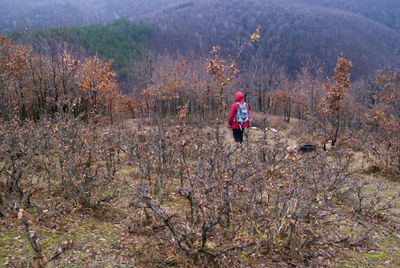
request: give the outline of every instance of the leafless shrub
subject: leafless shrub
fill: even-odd
[[[374,168],[388,174],[392,177],[398,177],[400,173],[400,116],[398,107],[400,103],[400,68],[393,70],[381,70],[376,73],[373,89],[369,92],[372,101],[363,121],[363,128],[360,132],[359,136],[367,137],[364,149],[373,162]]]
[[[33,194],[47,188],[48,198],[61,190],[65,198],[74,200],[80,206],[93,208],[105,202],[109,202],[117,196],[117,192],[112,187],[117,169],[117,141],[111,129],[101,128],[92,124],[84,124],[78,119],[59,118],[57,122],[44,120],[37,124],[26,122],[22,125],[17,119],[3,124],[0,132],[1,148],[2,156],[0,169],[5,190],[3,197],[9,203],[16,202],[29,205]]]
[[[53,153],[58,158],[57,173],[61,175],[61,185],[64,193],[67,197],[71,198],[84,207],[91,208],[95,208],[103,202],[108,202],[115,198],[117,193],[112,189],[113,181],[117,170],[116,163],[117,158],[116,143],[111,129],[104,129],[92,124],[82,124],[79,120],[71,119],[59,125],[56,135],[57,141],[59,142]]]
[[[0,141],[1,147],[0,151],[1,159],[0,157],[1,167],[0,172],[2,180],[1,182],[4,186],[5,190],[3,194],[4,202],[8,204],[8,207],[13,207],[15,202],[28,206],[31,204],[32,195],[36,192],[41,190],[39,183],[43,177],[40,172],[40,158],[39,154],[40,148],[40,141],[45,138],[47,134],[34,128],[33,124],[21,125],[19,120],[16,119],[4,124],[0,128]]]
[[[394,206],[394,201],[400,197],[400,194],[395,194],[388,197],[384,197],[382,196],[385,191],[387,191],[387,187],[381,184],[372,186],[366,180],[358,179],[354,181],[352,186],[344,193],[347,197],[351,203],[351,207],[354,213],[361,216],[377,217],[381,217],[385,215],[390,215],[390,211]]]
[[[337,229],[343,221],[350,220],[357,211],[345,213],[338,203],[345,195],[346,190],[355,193],[358,188],[354,183],[354,174],[349,171],[350,156],[337,151],[329,153],[318,151],[314,153],[291,157],[286,156],[287,145],[282,137],[277,134],[273,140],[266,139],[267,133],[260,139],[259,144],[237,147],[225,142],[218,126],[213,133],[207,134],[180,121],[179,125],[161,126],[151,130],[134,130],[125,136],[124,149],[134,172],[125,181],[133,190],[132,206],[138,210],[138,224],[152,230],[166,230],[166,232],[152,234],[164,240],[167,245],[176,245],[176,250],[192,258],[194,263],[202,265],[218,263],[244,252],[255,254],[262,252],[279,252],[287,257],[303,262],[324,253],[323,247],[340,243],[355,243],[368,238],[355,231],[351,239],[343,237],[342,232]],[[372,210],[384,208],[380,205],[369,208]]]
[[[71,250],[72,246],[72,242],[70,239],[58,247],[50,256],[46,256],[44,252],[44,246],[40,244],[40,239],[39,235],[37,231],[32,229],[31,225],[31,221],[27,215],[27,212],[22,208],[18,208],[18,212],[17,215],[18,219],[22,221],[27,239],[33,251],[33,255],[29,261],[29,263],[20,263],[18,264],[11,261],[7,261],[6,264],[9,267],[19,267],[15,265],[29,265],[29,267],[39,268],[46,267],[55,261],[63,254],[67,251]]]

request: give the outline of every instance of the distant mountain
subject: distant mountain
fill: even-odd
[[[168,12],[175,9],[179,9],[187,7],[191,7],[207,0],[101,0],[13,0],[13,1],[0,1],[0,30],[3,31],[23,30],[28,26],[37,29],[49,28],[63,26],[78,26],[99,23],[107,23],[115,19],[123,17],[138,21],[147,16],[150,16],[159,12]],[[309,5],[314,7],[319,6],[337,9],[358,14],[387,26],[388,27],[400,32],[400,1],[396,0],[281,0],[242,0],[249,6],[264,3]],[[220,6],[222,1],[216,0],[211,2]],[[229,3],[229,0],[224,0]]]
[[[146,15],[161,11],[174,5],[178,5],[185,2],[181,0],[19,0],[7,1],[0,1],[0,32],[6,32],[18,30],[23,30],[27,28],[36,29],[43,29],[57,27],[74,26],[78,26],[101,23],[108,23],[119,18],[127,18],[138,21]]]
[[[337,55],[342,54],[353,61],[353,77],[360,77],[388,65],[399,65],[400,59],[400,0],[394,0],[184,0],[22,0],[0,1],[0,32],[29,29],[42,29],[55,27],[87,25],[96,23],[105,24],[119,18],[127,18],[134,21],[142,20],[153,28],[153,38],[149,41],[155,53],[162,51],[178,52],[183,54],[191,52],[206,56],[213,45],[221,45],[225,55],[234,54],[239,42],[244,42],[260,23],[265,29],[260,42],[245,51],[241,60],[246,61],[251,56],[256,55],[273,60],[282,65],[290,72],[296,71],[306,59],[312,58],[323,62],[327,72],[331,72],[336,61]]]
[[[361,14],[367,11],[366,4],[362,4],[364,0],[350,1],[351,5],[357,12],[346,11],[346,6],[340,6],[346,1],[286,0],[233,0],[227,1],[217,0],[194,1],[192,5],[179,9],[172,9],[152,17],[148,18],[147,22],[157,29],[152,43],[159,52],[165,49],[182,53],[189,51],[199,51],[205,56],[213,45],[220,45],[225,54],[234,54],[238,44],[238,40],[245,41],[259,24],[265,28],[260,43],[255,45],[260,56],[272,59],[286,67],[289,72],[295,72],[308,58],[317,59],[323,62],[328,72],[332,70],[339,53],[352,60],[354,67],[352,73],[357,77],[369,74],[379,68],[389,65],[395,65],[400,63],[400,33],[389,27]],[[377,9],[388,10],[390,1],[380,1]],[[400,5],[400,1],[391,8],[395,11]],[[254,49],[247,49],[248,53],[255,54]]]

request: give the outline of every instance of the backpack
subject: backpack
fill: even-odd
[[[240,104],[242,103],[236,102],[239,106],[235,117],[237,122],[239,123],[241,129],[241,125],[249,120],[248,109],[246,105],[246,103]]]

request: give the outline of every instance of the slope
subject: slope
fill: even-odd
[[[147,22],[157,29],[153,42],[158,52],[167,49],[184,53],[191,50],[197,51],[206,56],[212,45],[221,45],[226,55],[235,53],[239,39],[243,42],[256,28],[259,23],[265,28],[261,42],[255,46],[264,58],[271,58],[283,65],[291,72],[297,70],[306,59],[310,57],[323,62],[327,70],[332,70],[337,56],[341,53],[352,60],[354,64],[353,74],[357,77],[365,75],[381,67],[398,64],[400,56],[400,34],[392,29],[358,14],[297,1],[214,1],[204,0],[182,9],[176,9],[148,18]],[[256,52],[248,50],[252,55]]]

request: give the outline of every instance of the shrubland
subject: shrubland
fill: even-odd
[[[383,177],[391,178],[398,187],[399,155],[398,70],[381,70],[366,88],[370,88],[371,103],[360,101],[350,82],[350,61],[340,56],[331,81],[319,75],[318,66],[305,66],[294,81],[282,74],[269,88],[249,87],[244,90],[251,110],[252,125],[259,130],[248,130],[244,145],[233,144],[224,122],[231,98],[239,85],[247,82],[239,73],[238,58],[224,59],[216,46],[206,60],[162,56],[145,58],[137,65],[142,72],[141,88],[132,99],[119,94],[114,72],[110,71],[110,62],[104,64],[97,58],[79,58],[60,47],[57,53],[35,54],[27,47],[13,44],[7,37],[1,37],[0,89],[2,93],[0,135],[0,222],[1,261],[8,267],[31,266],[168,266],[326,266],[346,263],[348,251],[382,257],[382,261],[398,266],[400,260],[383,250],[377,239],[390,239],[398,242],[398,193],[384,187],[390,184]],[[301,155],[294,146],[306,141],[314,143],[316,151]],[[258,30],[243,47],[252,45],[259,39]],[[367,174],[379,175],[380,181],[367,180]],[[357,164],[361,156],[363,168]]]

